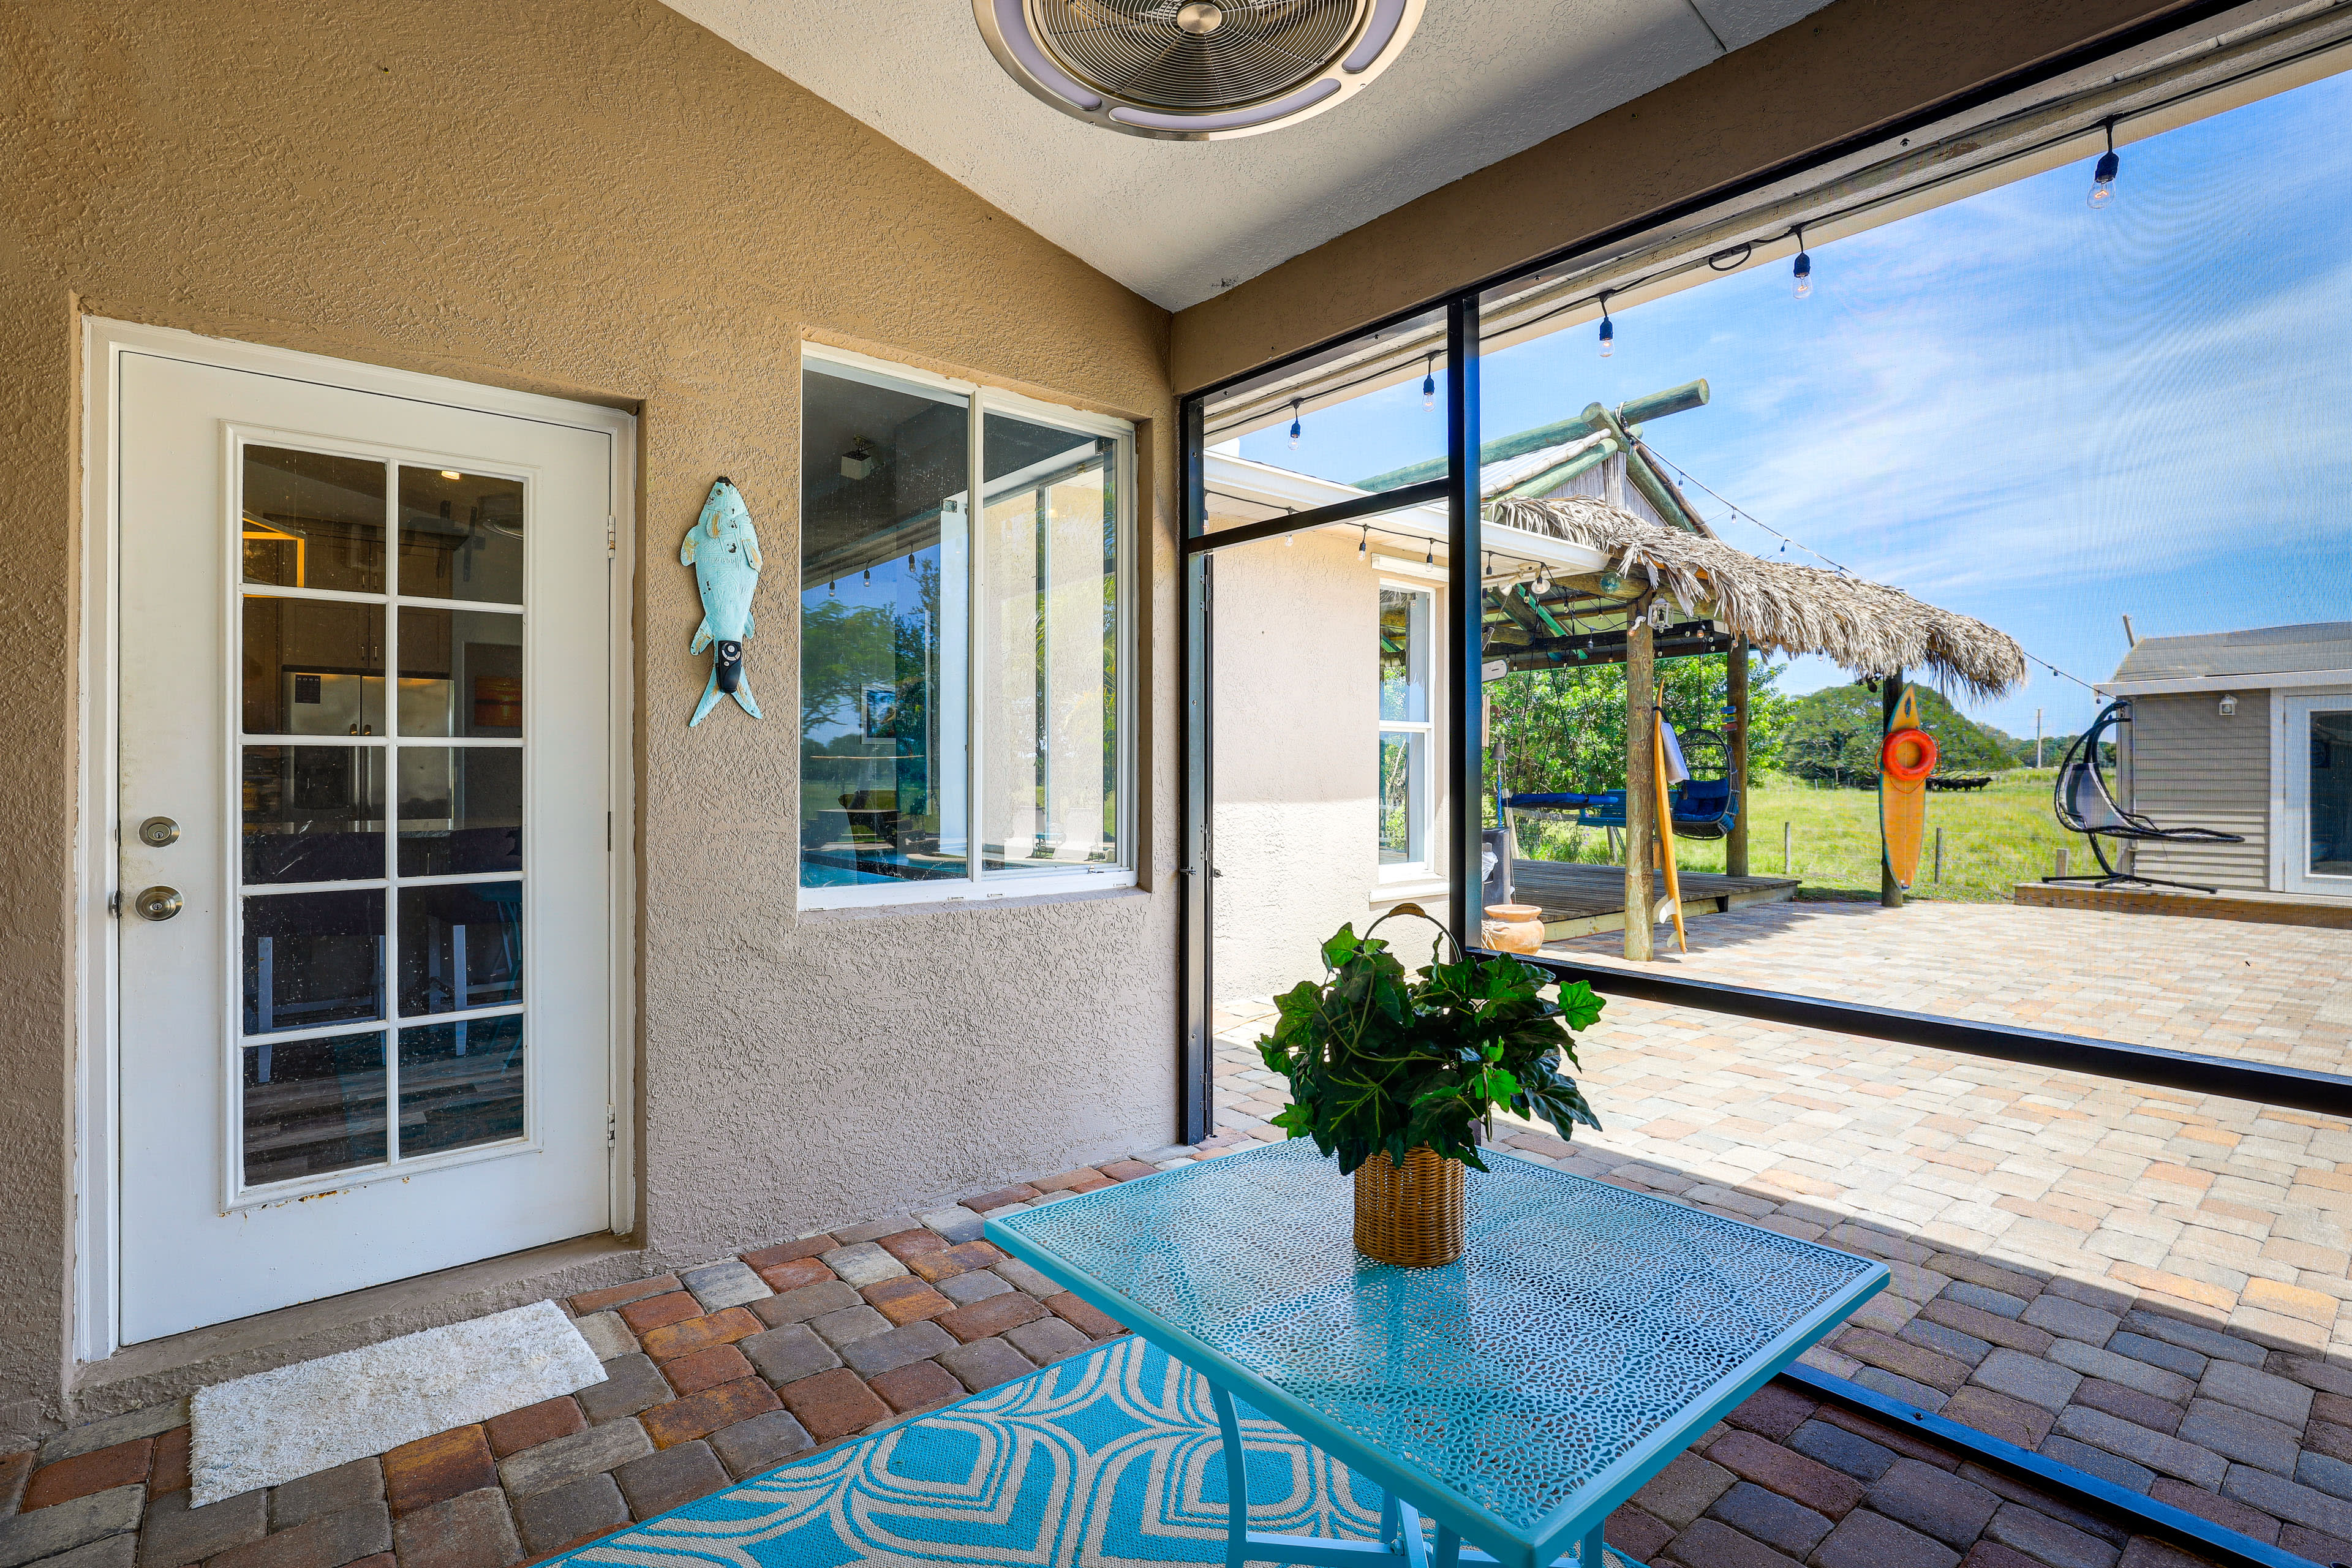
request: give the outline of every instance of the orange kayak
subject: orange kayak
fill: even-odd
[[[1906,684],[1889,720],[1882,749],[1880,803],[1885,864],[1897,884],[1907,890],[1915,880],[1925,840],[1927,781],[1938,762],[1936,738],[1920,725],[1916,689]]]

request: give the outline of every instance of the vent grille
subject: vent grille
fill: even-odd
[[[1076,76],[1111,99],[1179,111],[1235,107],[1273,98],[1327,71],[1345,52],[1360,27],[1370,0],[1227,0],[1223,4],[1187,5],[1173,0],[1030,0],[1038,39]]]

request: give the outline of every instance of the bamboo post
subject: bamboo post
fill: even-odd
[[[1624,676],[1626,695],[1626,826],[1624,834],[1624,957],[1646,962],[1654,958],[1654,914],[1650,850],[1654,830],[1654,775],[1650,758],[1654,725],[1654,647],[1645,596],[1628,605]]]
[[[1751,808],[1748,780],[1749,760],[1749,705],[1748,648],[1744,638],[1735,641],[1727,657],[1727,701],[1731,710],[1729,771],[1737,811],[1726,837],[1726,874],[1741,878],[1749,875],[1749,818]]]
[[[1688,952],[1679,885],[1664,747],[1663,714],[1653,710],[1653,759],[1660,859],[1664,874],[1664,891],[1681,953]]]
[[[1884,677],[1881,683],[1882,710],[1882,738],[1885,733],[1898,707],[1905,682],[1904,672],[1898,668]],[[1882,816],[1882,883],[1879,900],[1883,907],[1896,910],[1905,906],[1904,889],[1894,875],[1886,853],[1884,821]]]

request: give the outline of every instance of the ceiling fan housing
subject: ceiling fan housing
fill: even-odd
[[[1008,72],[1034,96],[1067,114],[1123,133],[1166,140],[1209,141],[1258,134],[1321,113],[1370,83],[1402,52],[1420,19],[1424,0],[973,0],[976,19],[991,50]]]

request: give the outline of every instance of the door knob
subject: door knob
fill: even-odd
[[[142,890],[133,900],[134,910],[142,918],[152,921],[169,921],[182,910],[184,900],[178,889],[163,886],[154,886]]]

